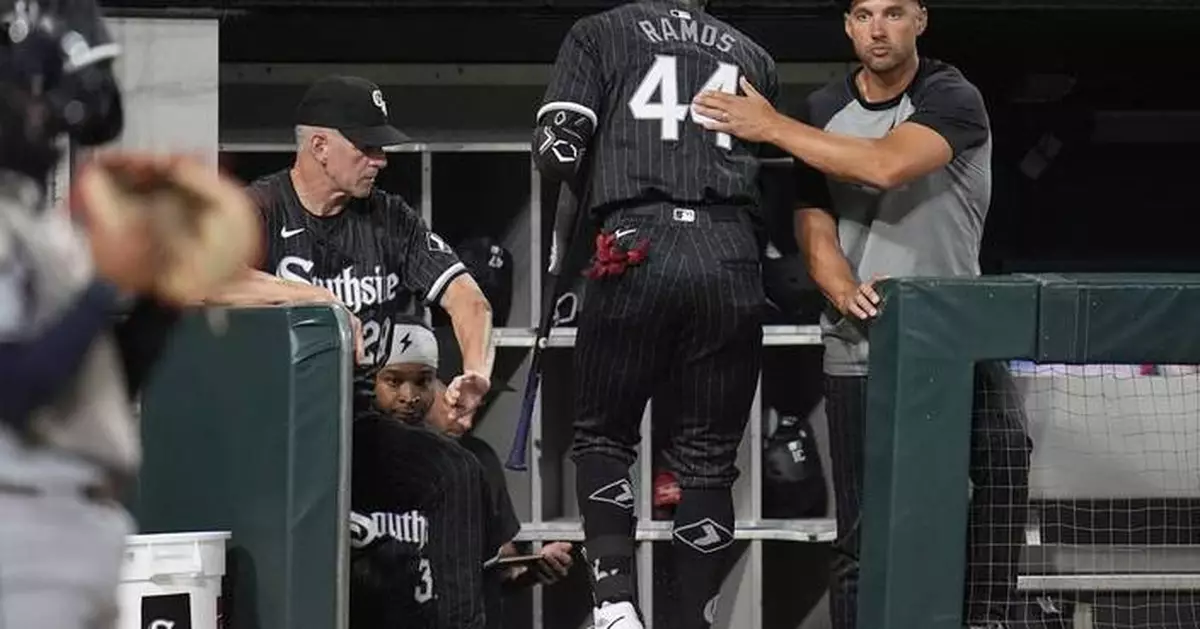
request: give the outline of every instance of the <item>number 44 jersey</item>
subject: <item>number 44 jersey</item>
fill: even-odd
[[[779,91],[774,61],[762,47],[734,28],[700,10],[672,0],[651,0],[629,4],[576,21],[561,45],[538,119],[557,109],[579,113],[592,119],[595,127],[581,174],[584,178],[583,199],[586,208],[602,213],[609,209],[666,200],[682,204],[757,204],[759,156],[762,147],[702,128],[691,104],[695,95],[706,90],[740,93],[739,79],[744,77],[774,105]]]

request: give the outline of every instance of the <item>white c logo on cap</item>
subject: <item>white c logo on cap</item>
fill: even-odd
[[[381,90],[377,89],[372,91],[372,98],[373,102],[384,114],[386,116],[388,115],[386,103],[385,102]]]

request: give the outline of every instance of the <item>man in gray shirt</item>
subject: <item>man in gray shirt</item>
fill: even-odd
[[[831,304],[821,320],[825,348],[826,398],[834,466],[840,557],[835,568],[832,598],[835,629],[855,628],[859,515],[862,487],[869,328],[880,300],[873,286],[882,277],[920,276],[971,277],[979,275],[978,254],[990,199],[992,140],[987,112],[979,91],[955,67],[917,54],[916,41],[929,20],[923,0],[849,0],[844,19],[862,68],[810,95],[801,122],[778,113],[743,79],[744,96],[707,93],[696,98],[696,112],[713,120],[704,126],[752,141],[768,141],[796,156],[796,235],[813,278]],[[1027,486],[1031,446],[1006,370],[996,364],[977,367],[971,462],[974,489],[969,533],[967,619],[970,627],[1003,627],[1014,588],[1028,494]]]

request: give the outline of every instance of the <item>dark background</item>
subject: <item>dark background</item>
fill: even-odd
[[[1196,34],[1200,32],[1200,10],[1187,10],[1188,2],[1119,2],[1039,3],[996,0],[930,1],[930,27],[920,44],[921,52],[956,64],[981,88],[988,102],[996,140],[994,197],[984,251],[985,270],[1193,270],[1199,268],[1189,221],[1197,208],[1192,177],[1195,150],[1200,144],[1200,113],[1188,91],[1196,75]],[[618,3],[577,0],[480,2],[459,0],[370,2],[352,0],[201,2],[126,0],[105,3],[111,13],[136,13],[170,4],[173,11],[215,12],[222,17],[221,58],[222,62],[549,63],[572,20]],[[842,32],[840,9],[832,2],[714,0],[709,10],[759,40],[780,62],[849,60],[852,52]],[[1033,158],[1047,162],[1035,178],[1021,171],[1022,161]],[[1048,161],[1035,148],[1045,141],[1060,148]]]

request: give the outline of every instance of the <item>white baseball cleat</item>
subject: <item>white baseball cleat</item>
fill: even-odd
[[[600,607],[594,608],[593,613],[594,622],[593,629],[644,629],[636,610],[631,602],[618,602],[616,603],[605,603]]]

